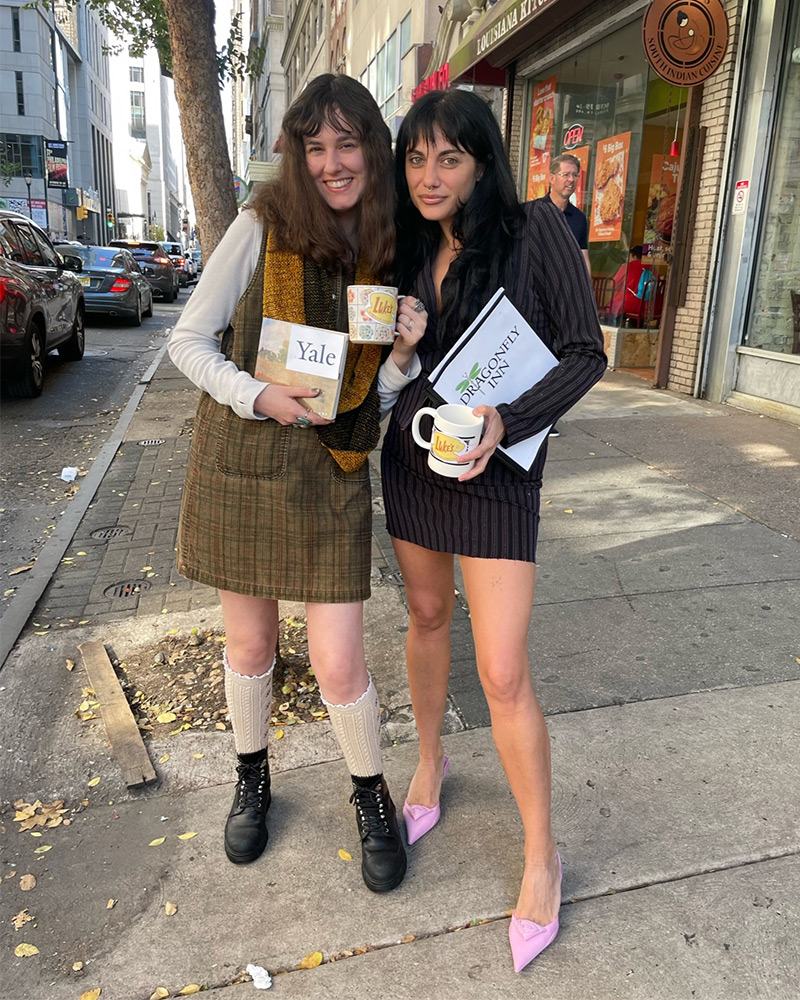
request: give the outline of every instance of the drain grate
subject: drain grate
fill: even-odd
[[[145,447],[156,446],[160,445],[164,443],[166,439],[145,439],[137,442],[138,445]]]
[[[106,540],[123,536],[127,536],[132,534],[132,530],[125,526],[117,525],[119,526],[110,526],[96,529],[91,532],[91,537],[102,540]]]
[[[104,596],[113,598],[128,597],[132,596],[150,589],[151,585],[150,581],[144,580],[131,580],[117,583],[105,588],[103,592]]]

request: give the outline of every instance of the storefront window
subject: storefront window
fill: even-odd
[[[588,217],[588,244],[593,286],[603,322],[647,329],[659,326],[669,263],[679,159],[673,148],[680,150],[687,91],[670,85],[651,74],[641,44],[641,23],[637,20],[539,74],[530,84],[526,199],[542,197],[549,191],[550,160],[566,151],[578,158],[581,168],[576,189],[570,200]]]
[[[751,301],[750,322],[744,341],[745,346],[786,354],[800,354],[800,65],[793,61],[792,54],[800,42],[800,6],[795,5],[787,41],[781,87],[780,106],[776,119],[772,160],[766,192],[765,208],[761,229],[761,246],[756,258],[759,262]]]

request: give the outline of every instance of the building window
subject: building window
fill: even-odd
[[[398,29],[393,32],[361,75],[360,80],[374,96],[384,118],[388,121],[398,111],[402,103],[402,56],[410,43],[410,13],[403,20]]]
[[[23,74],[20,70],[15,72],[16,86],[17,108],[17,114],[21,116],[25,116],[25,108],[23,82]]]
[[[130,66],[130,82],[144,82],[144,70],[142,66]]]
[[[131,119],[130,120],[130,133],[132,137],[140,139],[146,138],[145,96],[143,91],[131,91],[130,96]]]
[[[400,25],[400,53],[401,59],[411,47],[411,13],[409,12],[404,18]]]
[[[765,195],[763,220],[759,228],[760,251],[753,258],[758,262],[748,319],[748,326],[744,346],[772,352],[800,356],[800,117],[797,112],[800,102],[800,67],[793,59],[800,23],[800,7],[795,6],[792,21],[786,35],[787,45],[784,56],[779,101],[771,147],[771,162]]]
[[[22,176],[24,172],[29,171],[34,178],[43,178],[41,139],[37,136],[4,133],[0,133],[0,158],[3,162],[15,164],[19,172],[14,176]]]
[[[14,52],[21,52],[20,14],[18,9],[14,9],[12,12],[12,27],[13,49]]]

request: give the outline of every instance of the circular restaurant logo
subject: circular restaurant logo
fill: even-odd
[[[728,42],[728,20],[721,0],[653,0],[643,18],[643,44],[649,63],[658,75],[670,83],[680,86],[693,86],[706,80],[718,69],[724,57]]]
[[[577,123],[568,127],[565,131],[562,144],[563,148],[569,150],[575,148],[582,142],[584,133],[584,128],[581,124]]]

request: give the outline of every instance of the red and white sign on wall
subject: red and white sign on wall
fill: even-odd
[[[750,181],[749,180],[740,180],[736,182],[733,199],[732,214],[744,214],[746,210],[747,199]]]
[[[564,151],[570,151],[576,148],[582,143],[584,134],[584,127],[577,123],[570,126],[565,130],[563,138],[562,147]]]

